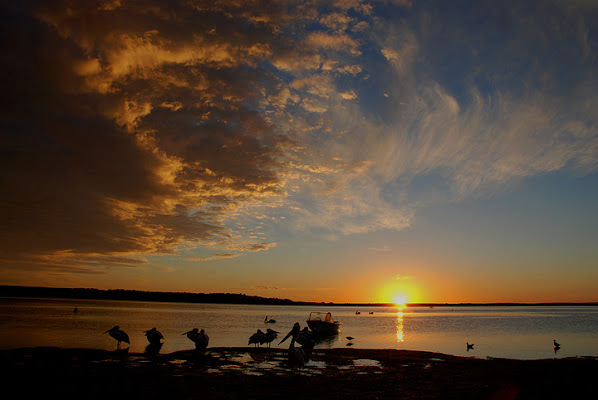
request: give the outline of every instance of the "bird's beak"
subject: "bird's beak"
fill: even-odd
[[[287,338],[291,336],[292,332],[291,330],[279,343],[279,345],[284,342]]]
[[[104,334],[110,332],[110,330],[106,330],[108,331],[104,332]]]

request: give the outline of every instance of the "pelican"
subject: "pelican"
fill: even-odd
[[[109,333],[109,335],[118,341],[117,346],[120,346],[120,343],[123,342],[130,344],[129,338],[127,334],[124,331],[120,330],[118,325],[103,333]]]
[[[355,337],[350,336],[347,336],[346,339],[350,341],[355,339],[353,338]]]
[[[308,327],[304,327],[299,333],[296,340],[303,348],[313,348],[315,344],[315,340],[312,332],[310,332]]]
[[[259,346],[263,340],[265,333],[258,329],[257,332],[250,336],[248,343],[248,345],[253,344],[256,346],[254,347],[259,347]]]
[[[268,328],[266,333],[260,338],[260,344],[267,344],[269,348],[271,346],[271,342],[277,337],[279,332]]]
[[[186,335],[189,339],[195,343],[197,341],[199,333],[198,330],[198,328],[195,328],[191,330],[182,334],[182,335]]]
[[[144,332],[150,344],[159,344],[163,336],[154,326],[152,329],[145,331]]]
[[[266,316],[264,322],[267,323],[276,323],[276,320],[272,319],[269,319],[268,316]]]
[[[561,347],[561,345],[553,339],[553,343],[555,348]]]
[[[469,349],[473,350],[474,348],[474,344],[471,344],[467,342],[467,351],[471,350]]]
[[[283,343],[290,335],[292,338],[289,347],[287,355],[288,355],[288,360],[291,365],[303,365],[304,361],[304,353],[302,348],[297,348],[294,346],[296,339],[300,332],[300,325],[297,321],[291,330],[279,344]]]
[[[204,329],[201,329],[195,340],[196,350],[198,350],[202,352],[205,352],[209,342],[209,338],[207,334],[205,333]]]
[[[351,346],[354,344],[350,342],[345,345],[347,346]]]

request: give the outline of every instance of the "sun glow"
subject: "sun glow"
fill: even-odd
[[[393,301],[398,307],[402,308],[406,305],[408,301],[406,296],[402,294],[398,294],[393,297]]]

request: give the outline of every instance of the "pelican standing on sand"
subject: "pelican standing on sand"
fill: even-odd
[[[297,337],[296,342],[300,344],[303,348],[310,349],[314,347],[315,343],[315,339],[312,332],[311,331],[310,332],[308,327],[304,327],[299,333]]]
[[[260,341],[260,344],[267,344],[268,347],[271,347],[271,342],[277,337],[279,332],[268,328],[266,333],[265,333]]]
[[[557,348],[561,347],[561,345],[553,339],[553,343],[555,348]]]
[[[202,328],[198,333],[198,328],[195,328],[192,330],[182,334],[182,335],[186,335],[189,339],[195,343],[196,350],[205,351],[208,345],[209,341],[209,337]]]
[[[205,351],[209,343],[209,338],[207,334],[205,332],[202,328],[197,336],[197,340],[195,341],[196,349],[197,350],[202,352],[206,352]]]
[[[149,343],[155,345],[160,344],[161,340],[162,338],[163,340],[163,336],[155,327],[151,329],[143,332],[145,333],[145,334]]]
[[[259,347],[259,346],[263,341],[263,339],[265,335],[259,328],[257,331],[257,332],[250,336],[248,343],[248,345],[252,344],[256,345],[253,347]]]
[[[127,334],[124,331],[120,330],[118,325],[103,333],[109,333],[110,336],[117,340],[117,346],[120,346],[120,343],[123,342],[130,344],[129,338]]]
[[[290,335],[292,338],[287,354],[289,363],[293,366],[294,365],[304,365],[304,353],[302,348],[297,348],[294,346],[296,339],[300,332],[300,325],[297,321],[291,330],[279,344],[283,343]]]

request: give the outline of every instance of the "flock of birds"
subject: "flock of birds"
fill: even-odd
[[[297,321],[291,330],[279,343],[279,345],[291,338],[287,353],[288,362],[292,365],[303,365],[305,358],[305,353],[303,349],[312,349],[316,342],[314,334],[306,326],[302,329]],[[279,332],[269,328],[264,332],[260,329],[249,337],[248,345],[253,345],[256,347],[266,344],[269,349],[271,344],[278,336]],[[203,353],[206,349],[210,339],[203,329],[199,330],[195,328],[182,334],[187,336],[195,345],[196,351]],[[117,341],[117,347],[120,348],[121,342],[130,344],[129,336],[117,325],[105,332]],[[164,336],[155,327],[143,332],[147,338],[150,346],[161,347]],[[275,320],[266,318],[264,323],[275,323]],[[346,338],[353,341],[353,337],[349,336]],[[301,347],[296,347],[295,343],[301,344]],[[347,344],[352,346],[352,343]]]
[[[288,362],[292,365],[303,365],[305,358],[305,353],[303,349],[313,349],[316,343],[314,334],[306,326],[302,329],[297,321],[291,330],[279,343],[279,345],[283,343],[290,337],[291,339],[287,353]],[[249,337],[248,345],[254,345],[255,348],[265,344],[269,349],[272,343],[278,336],[278,331],[268,328],[265,333],[260,329]],[[196,351],[204,353],[209,343],[209,338],[203,329],[195,328],[182,334],[187,336],[195,345]],[[117,341],[117,348],[123,342],[130,344],[129,336],[117,325],[105,332],[107,333]],[[161,346],[164,338],[162,334],[155,327],[144,332],[146,337],[151,346]],[[347,335],[347,346],[352,346],[354,337]],[[560,349],[561,345],[553,339],[554,349],[555,353]],[[467,351],[474,350],[474,344],[466,342]],[[275,323],[276,321],[266,317],[264,323]],[[295,343],[301,344],[301,347],[296,347]]]

